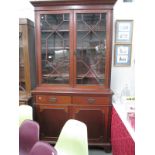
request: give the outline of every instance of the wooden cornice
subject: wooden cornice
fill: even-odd
[[[41,6],[46,6],[61,5],[114,5],[117,0],[33,0],[29,2],[31,3],[31,4],[36,7]]]

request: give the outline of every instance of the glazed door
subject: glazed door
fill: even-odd
[[[58,12],[54,11],[48,12],[42,11],[44,12],[39,12],[39,19],[37,20],[39,24],[39,29],[40,33],[39,34],[41,39],[40,42],[41,46],[38,51],[40,52],[38,64],[39,68],[38,73],[39,71],[39,83],[45,84],[60,85],[60,84],[69,85],[71,82],[72,77],[71,72],[72,69],[70,61],[72,56],[71,52],[72,48],[71,37],[72,33],[71,32],[71,21],[72,16],[70,11],[64,11],[66,12],[60,11]],[[40,64],[41,61],[41,66]]]
[[[75,55],[75,71],[76,69],[75,76],[75,85],[82,86],[103,86],[106,82],[106,53],[107,53],[106,46],[107,23],[106,22],[107,18],[107,14],[106,12],[96,11],[83,11],[79,10],[81,11],[75,11],[74,18],[75,16],[75,24],[76,22],[75,29],[75,41],[74,41],[76,57]]]

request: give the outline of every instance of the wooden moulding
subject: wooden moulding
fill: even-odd
[[[80,5],[78,4],[83,5],[92,5],[90,4],[95,5],[96,3],[96,5],[100,4],[101,6],[101,4],[108,5],[114,5],[117,0],[96,0],[98,1],[94,0],[34,0],[29,2],[34,6],[44,6],[42,5],[46,6],[57,5],[63,5],[61,4],[66,5]]]

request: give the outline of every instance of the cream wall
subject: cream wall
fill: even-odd
[[[19,0],[18,3],[18,10],[19,14],[18,12],[19,18],[27,18],[33,21],[34,21],[34,7],[31,5],[30,0]]]
[[[114,92],[116,95],[120,96],[122,90],[125,86],[127,84],[130,90],[132,96],[133,95],[135,94],[135,76],[134,78],[135,72],[134,74],[135,68],[135,55],[134,57],[135,49],[134,50],[135,43],[134,45],[135,37],[134,35],[135,31],[134,27],[135,19],[135,4],[134,0],[133,1],[132,3],[127,2],[123,2],[123,0],[117,0],[117,1],[114,7],[113,24],[113,42],[112,63],[111,80],[111,88]],[[124,20],[133,20],[133,30],[132,47],[131,64],[131,66],[127,67],[115,67],[114,64],[114,59],[113,61],[114,55],[114,45],[115,39],[114,41],[115,35],[115,24],[116,20],[121,20],[119,19]]]

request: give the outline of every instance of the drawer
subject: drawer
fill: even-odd
[[[64,96],[50,95],[37,95],[36,98],[36,102],[40,104],[71,104],[71,97],[69,96]]]
[[[74,96],[73,99],[73,104],[99,104],[97,105],[109,104],[110,103],[110,99],[107,97],[99,97],[85,96]]]

